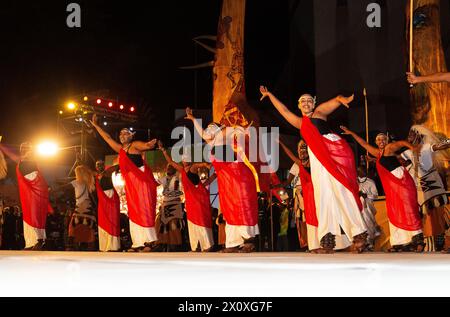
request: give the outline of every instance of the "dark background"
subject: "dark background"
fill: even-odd
[[[187,66],[212,60],[212,54],[195,45],[191,38],[196,36],[216,34],[221,0],[169,1],[91,1],[72,1],[81,5],[82,28],[69,29],[66,25],[66,7],[71,1],[2,1],[0,11],[0,69],[1,73],[0,96],[1,113],[0,130],[4,143],[15,145],[23,141],[55,136],[56,131],[57,111],[73,96],[108,89],[110,98],[137,105],[141,121],[135,125],[144,129],[151,128],[152,136],[168,141],[174,120],[174,109],[188,106],[210,109],[212,102],[211,68],[196,71],[180,70],[179,66]],[[298,96],[306,92],[317,94],[319,103],[340,94],[357,94],[351,110],[339,109],[330,119],[335,127],[343,123],[360,132],[364,129],[362,88],[366,87],[368,91],[371,134],[388,130],[398,137],[404,137],[410,125],[408,89],[404,74],[407,68],[405,49],[405,0],[293,0],[285,1],[247,0],[245,44],[246,85],[249,102],[260,111],[263,125],[280,126],[283,133],[297,135],[266,102],[259,103],[259,84],[266,85],[292,109],[296,109]],[[450,63],[450,0],[442,0],[442,34],[448,63]],[[371,2],[378,2],[382,7],[382,28],[372,30],[366,26],[366,5]],[[105,143],[91,138],[100,155],[109,151]],[[69,145],[76,140],[68,139],[61,142]]]

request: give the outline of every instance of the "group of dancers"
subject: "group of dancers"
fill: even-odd
[[[144,151],[161,150],[168,163],[179,172],[183,187],[191,248],[195,250],[199,245],[202,251],[209,251],[213,248],[211,207],[207,185],[217,177],[219,193],[220,210],[226,223],[225,230],[225,252],[252,252],[256,250],[255,238],[259,234],[258,219],[258,179],[248,162],[245,151],[228,142],[235,139],[225,135],[230,131],[217,124],[211,124],[204,130],[190,108],[186,108],[186,119],[191,120],[196,130],[211,147],[210,160],[215,172],[214,176],[205,183],[201,183],[198,173],[193,172],[193,164],[188,162],[175,162],[159,140],[154,139],[147,142],[133,140],[134,133],[126,128],[120,131],[119,142],[115,140],[99,125],[95,114],[90,122],[101,137],[118,155],[118,164],[124,181],[132,246],[128,252],[152,252],[158,250],[158,230],[155,226],[158,182],[143,157]],[[302,207],[306,225],[306,237],[304,242],[312,253],[331,253],[345,248],[358,254],[368,249],[379,230],[373,217],[373,206],[368,206],[365,198],[372,196],[374,184],[367,182],[365,190],[361,190],[361,181],[365,171],[357,172],[353,151],[342,136],[332,131],[327,121],[328,116],[341,106],[349,107],[354,97],[338,96],[317,106],[314,97],[308,94],[301,95],[297,103],[302,116],[293,113],[265,87],[260,86],[261,100],[267,98],[286,120],[301,132],[301,140],[297,157],[280,141],[281,145],[296,163],[301,185]],[[380,133],[375,139],[376,147],[369,144],[348,128],[341,126],[342,134],[349,135],[376,159],[376,166],[386,197],[386,204],[389,223],[391,251],[412,251],[421,252],[425,249],[424,234],[424,223],[428,221],[432,226],[444,217],[447,198],[444,185],[436,169],[433,158],[436,152],[450,147],[449,142],[439,143],[437,139],[427,139],[432,133],[422,126],[414,126],[407,141],[390,142],[387,135]],[[32,148],[25,143],[20,150],[21,155],[17,159],[17,175],[24,222],[24,235],[27,249],[39,249],[45,239],[45,219],[50,207],[48,187],[32,156]],[[111,175],[101,172],[94,180],[98,198],[99,247],[101,251],[115,251],[120,249],[120,202],[111,180]],[[413,166],[405,167],[399,162],[398,153],[401,148],[409,149],[401,154]],[[230,147],[233,154],[232,160],[227,160],[218,153],[229,153]],[[432,192],[427,184],[425,178],[434,182]],[[422,220],[421,212],[427,220]]]

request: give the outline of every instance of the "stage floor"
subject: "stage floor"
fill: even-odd
[[[448,296],[450,281],[450,254],[416,254],[404,253],[398,254],[376,253],[358,254],[338,253],[331,255],[317,255],[305,253],[255,253],[249,254],[191,253],[128,253],[0,251],[0,296],[154,296],[173,297],[218,296],[222,297],[239,296],[300,296]]]

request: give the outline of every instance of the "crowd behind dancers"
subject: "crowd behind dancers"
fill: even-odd
[[[76,179],[70,183],[50,190],[34,157],[32,144],[22,143],[19,156],[2,146],[2,152],[17,163],[16,172],[20,196],[20,206],[12,207],[0,206],[0,222],[2,230],[2,244],[11,239],[5,235],[11,227],[4,219],[22,218],[21,228],[16,224],[16,231],[22,231],[24,243],[16,242],[11,249],[22,247],[26,250],[40,250],[49,249],[47,241],[63,237],[66,250],[85,250],[147,252],[172,251],[217,251],[222,244],[221,253],[244,253],[257,251],[260,232],[259,184],[245,151],[229,141],[239,136],[230,137],[226,133],[242,133],[241,130],[226,129],[219,123],[212,123],[204,130],[190,108],[186,108],[186,119],[191,120],[196,130],[211,148],[210,163],[182,161],[175,162],[161,142],[155,139],[146,142],[134,140],[134,132],[124,128],[119,133],[119,143],[98,125],[95,114],[90,122],[102,138],[118,155],[118,165],[107,169],[101,161],[97,162],[95,173],[85,166],[75,168]],[[380,189],[385,193],[387,214],[389,222],[390,252],[449,250],[449,212],[446,185],[441,176],[448,158],[449,139],[443,141],[425,127],[418,125],[412,127],[407,140],[390,142],[388,135],[381,133],[377,135],[374,147],[345,126],[337,133],[331,129],[327,121],[329,115],[342,105],[348,108],[354,97],[338,96],[317,106],[315,98],[307,93],[299,97],[298,104],[301,116],[292,112],[265,87],[260,86],[261,99],[268,98],[284,118],[300,132],[297,156],[280,139],[280,145],[294,163],[287,183],[294,179],[291,210],[284,203],[275,219],[278,250],[292,250],[287,245],[287,233],[294,223],[297,249],[317,253],[332,253],[340,250],[358,253],[374,250],[375,241],[381,234],[380,226],[376,223],[374,202]],[[356,165],[353,152],[343,135],[349,135],[370,154],[364,161],[374,161],[382,187],[377,189],[374,181],[368,177],[366,168]],[[155,179],[151,168],[144,159],[144,153],[151,150],[161,150],[167,162],[167,175],[159,180]],[[50,204],[50,196],[66,187],[73,187],[75,202],[71,214],[61,215],[60,205]],[[125,192],[128,220],[124,221],[121,211],[121,202],[113,183],[113,173],[120,173],[125,183]],[[209,187],[214,182],[218,183],[219,209],[212,212]],[[59,234],[50,233],[47,225],[52,221],[57,223],[58,215],[64,225],[58,226]],[[215,170],[210,177],[202,181],[199,176],[200,167]],[[163,198],[157,211],[157,186],[163,186]],[[0,175],[6,176],[3,153],[0,158]],[[408,81],[418,83],[420,79],[408,73]],[[231,160],[222,154],[235,153]],[[124,239],[124,232],[129,232],[129,239]],[[259,251],[264,249],[259,242]]]

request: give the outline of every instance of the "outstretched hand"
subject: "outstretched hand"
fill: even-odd
[[[346,127],[342,125],[340,126],[341,130],[343,130],[342,134],[347,135],[351,135],[353,132]]]
[[[193,112],[191,108],[189,107],[187,107],[186,110],[186,115],[185,119],[194,120],[195,120],[195,117],[193,116]]]
[[[150,149],[154,149],[157,143],[157,139],[153,139],[150,141],[146,142],[146,146]]]
[[[354,99],[354,94],[350,95],[352,96],[346,97],[341,95],[340,94],[337,98],[338,101],[343,105],[348,108],[349,108],[349,103],[353,101]]]
[[[259,89],[262,96],[261,95],[260,101],[261,101],[270,94],[269,90],[266,88],[268,87],[262,86],[261,85]]]

